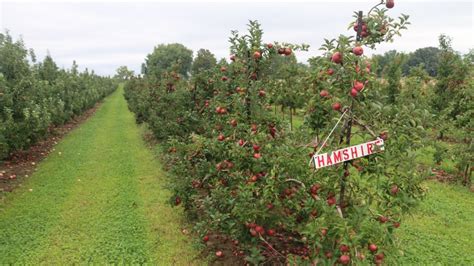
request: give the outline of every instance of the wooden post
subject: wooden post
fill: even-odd
[[[350,107],[348,113],[349,116],[344,124],[343,134],[345,133],[345,142],[347,146],[350,146],[351,142],[352,127],[353,121],[353,115],[354,99],[352,98]],[[341,216],[343,216],[344,202],[345,191],[346,185],[345,187],[346,177],[346,172],[348,172],[349,165],[351,164],[351,161],[345,161],[344,164],[344,172],[341,178],[340,183],[340,189],[339,206],[341,210]],[[356,40],[358,41],[362,40],[361,34],[362,30],[362,20],[363,12],[359,10],[357,25],[358,23],[357,35]],[[344,137],[344,136],[341,136],[341,143]]]

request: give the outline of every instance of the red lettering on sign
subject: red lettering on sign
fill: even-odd
[[[325,166],[324,156],[317,156],[317,160],[318,166],[319,167]]]
[[[348,149],[344,149],[343,152],[343,160],[345,161],[349,159]]]
[[[373,144],[371,143],[367,143],[367,146],[368,154],[372,154],[373,152]]]
[[[327,165],[332,165],[333,164],[331,158],[330,154],[328,152],[327,157]]]
[[[337,163],[341,161],[342,159],[341,150],[334,152],[333,155],[334,163]]]
[[[352,146],[351,151],[352,158],[357,158],[358,156],[358,154],[357,147],[353,147]]]

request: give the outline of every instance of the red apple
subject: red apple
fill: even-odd
[[[320,93],[320,97],[327,97],[329,94],[330,93],[326,90],[322,90]]]
[[[344,253],[344,252],[348,252],[349,251],[349,247],[348,246],[343,244],[343,246],[342,244],[339,248],[340,251]]]
[[[361,46],[358,46],[354,47],[352,51],[353,51],[353,53],[357,56],[361,56],[363,53],[363,48]]]
[[[209,236],[207,235],[203,237],[203,242],[207,242],[209,240]]]
[[[259,90],[259,96],[261,97],[265,97],[266,93],[265,90]]]
[[[332,55],[331,60],[331,61],[337,64],[343,63],[342,62],[342,54],[340,52],[336,52]]]
[[[265,233],[265,229],[261,226],[256,226],[255,229],[256,232],[262,235]]]
[[[292,54],[292,49],[290,48],[285,48],[284,52],[285,56],[288,56]]]
[[[395,196],[396,195],[398,194],[399,190],[398,186],[397,185],[393,185],[390,190],[390,193]]]
[[[250,234],[254,237],[257,236],[257,233],[255,229],[254,228],[250,228],[252,229],[249,229]]]
[[[374,261],[376,265],[380,265],[382,264],[384,259],[384,254],[382,253],[380,253],[376,255],[375,254]]]
[[[236,127],[237,126],[237,122],[236,119],[232,119],[230,122],[230,123],[232,127]]]
[[[261,154],[260,153],[256,153],[252,156],[256,159],[260,159],[261,158]]]
[[[227,70],[226,67],[223,66],[220,68],[221,72],[225,72]]]
[[[273,44],[272,43],[268,43],[267,46],[268,49],[272,49],[273,48]]]
[[[235,61],[236,57],[235,55],[231,55],[230,58],[230,60]]]
[[[336,199],[333,195],[332,197],[327,198],[327,203],[330,207],[331,206],[336,204]]]
[[[367,29],[367,24],[366,26],[365,22],[362,22],[361,32],[362,31],[366,31]],[[354,24],[353,28],[357,33],[358,29],[358,23],[357,22],[355,23]]]
[[[176,206],[181,204],[181,199],[178,195],[175,199],[175,204]]]
[[[364,84],[362,82],[356,81],[355,80],[353,88],[357,90],[359,92],[364,88]]]
[[[394,7],[394,0],[387,0],[386,3],[386,7],[390,9]]]
[[[278,50],[278,54],[282,55],[285,54],[285,48],[279,48]]]
[[[268,228],[267,233],[269,236],[274,236],[275,234],[275,230],[273,229],[269,229]]]
[[[243,146],[245,143],[246,142],[242,139],[241,138],[238,142],[239,146]]]
[[[216,251],[215,255],[220,258],[224,256],[222,255],[224,255],[222,251],[218,250],[220,251]]]
[[[372,253],[375,253],[378,249],[378,247],[374,244],[370,244],[368,248]]]
[[[331,76],[334,74],[334,70],[332,68],[328,68],[330,69],[327,69],[326,73]]]
[[[348,255],[341,255],[339,259],[339,260],[342,265],[346,265],[350,263],[350,256]]]
[[[321,233],[324,237],[325,235],[326,237],[328,230],[324,228],[322,230],[321,228]]]
[[[259,51],[255,51],[253,55],[254,59],[256,59],[257,60],[261,58],[261,53]]]
[[[356,97],[358,95],[358,91],[354,88],[352,88],[350,93],[352,97]]]
[[[357,22],[353,24],[353,29],[356,33],[358,30],[358,23]]]
[[[336,111],[339,111],[341,108],[341,104],[338,102],[336,102],[332,104],[332,109]]]
[[[228,79],[228,77],[224,76],[220,79],[223,81],[227,81]]]
[[[383,216],[379,216],[379,218],[378,218],[381,223],[385,223],[390,219],[387,217]]]
[[[315,184],[311,186],[310,190],[312,194],[317,194],[318,190],[322,187],[321,186],[320,184]]]
[[[260,146],[256,144],[253,145],[253,149],[256,153],[257,152],[260,150]]]
[[[224,141],[225,140],[225,136],[223,134],[219,134],[218,139],[218,141]]]

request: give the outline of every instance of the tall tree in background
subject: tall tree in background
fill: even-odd
[[[474,49],[470,49],[468,53],[464,55],[465,61],[466,59],[468,63],[472,65],[470,66],[474,65]]]
[[[421,48],[412,53],[411,52],[407,61],[403,66],[403,74],[408,75],[411,68],[423,65],[424,69],[429,75],[433,77],[437,75],[437,71],[439,58],[440,49],[433,47],[424,47],[426,48]]]
[[[193,62],[192,67],[192,74],[194,75],[199,73],[202,71],[209,70],[213,69],[216,65],[216,59],[214,55],[209,50],[205,49],[202,49],[198,50],[197,55]]]
[[[155,47],[152,53],[147,55],[145,61],[145,65],[142,70],[146,76],[153,76],[159,79],[165,72],[175,70],[184,77],[187,78],[191,69],[193,58],[193,51],[187,48],[181,44],[175,43],[173,44],[161,44]]]
[[[371,58],[374,63],[374,70],[379,77],[381,76],[387,66],[389,66],[393,60],[394,60],[398,53],[396,50],[391,50],[386,52],[382,55],[375,55]]]
[[[123,80],[127,80],[134,76],[134,71],[127,68],[127,66],[119,66],[121,67],[117,68],[115,78],[117,78]]]

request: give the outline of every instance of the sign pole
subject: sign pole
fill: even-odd
[[[348,168],[352,161],[345,161],[344,164],[344,172],[341,178],[340,183],[340,190],[339,205],[341,212],[341,216],[343,216],[343,210],[345,206],[344,200],[345,192],[345,185],[347,176],[349,172]],[[343,135],[345,129],[346,137],[346,145],[350,147],[352,129],[353,117],[354,97],[351,100],[351,105],[349,111],[349,117],[345,124],[345,128],[343,130]],[[363,20],[362,22],[363,12],[361,11],[358,12],[357,29],[357,33],[356,40],[361,42],[362,38],[361,34],[362,28]]]

